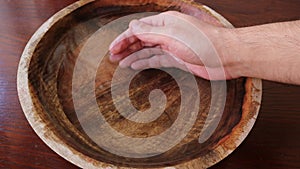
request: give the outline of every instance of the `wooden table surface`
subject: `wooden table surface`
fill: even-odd
[[[23,50],[26,44],[29,39],[40,25],[56,12],[75,1],[74,0],[0,0],[0,168],[47,168],[62,169],[66,168],[71,169],[76,167],[56,154],[42,142],[34,132],[25,118],[20,106],[18,99],[16,85],[16,78],[18,63]],[[231,155],[216,165],[211,168],[216,169],[263,169],[267,168],[274,169],[283,169],[300,168],[300,86],[296,86],[264,81],[263,84],[263,95],[262,106],[256,123],[253,129],[242,145],[235,150]],[[197,0],[208,5],[223,15],[232,23],[237,27],[248,26],[273,22],[295,20],[300,18],[300,0],[219,0],[215,1],[207,0]]]

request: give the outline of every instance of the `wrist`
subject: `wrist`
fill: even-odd
[[[215,37],[215,47],[217,51],[222,62],[222,64],[224,68],[229,75],[230,77],[235,78],[239,77],[246,76],[247,65],[242,53],[240,38],[238,32],[236,29],[226,28],[219,28]]]

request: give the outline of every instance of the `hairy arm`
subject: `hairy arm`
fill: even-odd
[[[224,36],[227,36],[227,39],[231,39],[229,45],[223,49],[230,61],[231,58],[235,68],[234,70],[241,76],[252,77],[281,82],[296,84],[300,84],[300,21],[293,21],[291,22],[286,22],[269,24],[257,26],[241,28],[229,30],[224,30]]]
[[[211,25],[191,16],[176,12],[167,12],[159,15],[147,17],[140,20],[131,22],[129,29],[119,36],[110,46],[111,55],[110,59],[119,63],[121,67],[130,67],[134,69],[154,68],[163,67],[176,67],[192,73],[203,78],[212,80],[231,79],[241,77],[252,77],[281,82],[296,84],[300,84],[300,21],[276,23],[250,27],[230,29]],[[155,53],[149,50],[144,53],[142,49],[153,47],[161,49],[167,52]],[[170,53],[172,56],[166,54]]]

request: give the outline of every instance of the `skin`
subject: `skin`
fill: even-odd
[[[207,23],[199,18],[172,11],[161,13],[161,14],[140,19],[131,22],[128,29],[112,42],[110,49],[111,54],[110,59],[113,62],[118,62],[121,67],[130,67],[135,70],[151,68],[168,67],[175,67],[192,73],[200,77],[211,80],[215,80],[232,79],[240,77],[252,77],[281,82],[295,84],[300,84],[300,72],[298,68],[300,65],[300,21],[284,22],[250,27],[230,29]]]

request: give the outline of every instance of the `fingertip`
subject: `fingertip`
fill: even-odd
[[[134,27],[138,25],[140,21],[139,21],[136,19],[132,20],[129,24],[129,28],[130,28]]]
[[[120,61],[120,57],[119,56],[112,53],[111,52],[109,58],[110,62],[115,63],[119,62]]]
[[[109,51],[112,53],[114,53],[114,49],[113,49],[115,45],[115,42],[112,42],[109,47]]]
[[[110,62],[114,63],[115,61],[113,60],[115,60],[113,56],[111,55],[113,54],[110,54],[109,59]]]
[[[112,54],[117,54],[120,50],[121,46],[120,48],[120,44],[119,46],[116,42],[112,42],[109,47],[109,52]]]
[[[119,37],[115,38],[113,42],[111,42],[110,46],[109,44],[109,49],[112,53],[116,53],[117,51],[118,49],[119,51],[121,40],[120,41],[121,37],[122,36],[117,36]]]
[[[126,61],[124,59],[119,62],[119,67],[122,68],[126,68],[130,66],[131,65],[128,65]]]
[[[119,67],[123,69],[128,67],[129,66],[125,66],[121,64],[119,64]]]
[[[139,62],[135,62],[133,63],[132,63],[130,67],[134,70],[140,70],[141,68],[141,64],[137,63]]]
[[[136,40],[136,39],[133,35],[131,31],[128,29],[122,33],[111,42],[109,46],[109,51],[114,54],[116,54],[120,52],[126,48],[128,44],[126,43],[129,43],[130,44],[135,42]]]

